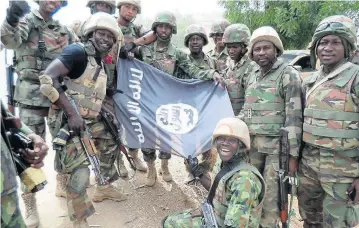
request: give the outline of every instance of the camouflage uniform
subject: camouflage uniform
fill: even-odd
[[[242,108],[244,103],[244,83],[247,76],[251,69],[251,61],[246,53],[240,60],[240,61],[236,63],[228,57],[228,61],[232,64],[227,64],[228,66],[225,76],[224,75],[227,90],[232,106],[235,116],[237,116]],[[241,44],[243,48],[248,46],[251,34],[249,29],[246,25],[242,24],[234,24],[226,27],[223,37],[223,42],[227,47],[227,44]]]
[[[248,158],[245,151],[250,148],[250,142],[248,129],[244,122],[234,117],[223,119],[218,123],[213,135],[213,139],[214,145],[217,136],[229,136],[237,138],[245,144],[247,148],[239,148],[230,161],[231,165],[231,170],[222,176],[216,189],[212,204],[218,227],[226,227],[230,228],[239,227],[247,227],[254,228],[259,226],[260,222],[263,203],[266,189],[263,177],[255,167],[247,163]],[[198,212],[187,210],[184,212],[170,215],[163,220],[163,228],[175,228],[180,227],[187,228],[200,228],[204,220],[202,216],[202,212]],[[215,177],[226,163],[221,160],[219,155],[213,171],[213,177]],[[229,125],[233,129],[228,129]]]
[[[306,98],[304,110],[304,116],[303,135],[304,147],[299,167],[300,185],[298,191],[299,210],[304,222],[304,227],[353,227],[359,225],[359,205],[349,200],[346,193],[348,188],[359,176],[358,160],[359,136],[358,128],[359,118],[359,67],[343,59],[333,71],[348,64],[345,70],[329,75],[324,72],[322,68],[304,80],[303,85],[304,94]],[[356,48],[355,26],[352,20],[344,16],[339,15],[324,19],[318,26],[312,38],[311,52],[314,59],[318,43],[322,38],[328,35],[333,35],[341,37],[345,51],[345,58],[350,57],[350,53]],[[325,76],[330,76],[329,80],[319,83]],[[331,27],[329,23],[335,23],[336,27]],[[337,24],[341,23],[342,27]]]
[[[208,55],[213,58],[217,60],[217,70],[218,68],[220,72],[224,72],[227,67],[227,59],[229,55],[228,54],[227,48],[224,48],[222,52],[221,53],[217,53],[216,48],[215,46],[213,49],[208,52]],[[225,30],[230,24],[227,20],[225,20],[218,22],[214,23],[211,27],[211,31],[209,35],[209,37],[213,37],[214,34],[223,34]]]
[[[246,81],[245,86],[245,100],[243,108],[240,113],[239,117],[244,119],[248,126],[250,131],[252,144],[250,156],[251,162],[262,174],[268,187],[266,196],[265,198],[261,223],[261,227],[276,227],[279,216],[278,199],[278,183],[276,177],[276,172],[279,168],[279,154],[280,142],[279,131],[281,127],[285,127],[289,131],[290,151],[290,155],[296,158],[299,154],[299,150],[301,143],[302,122],[301,81],[299,74],[294,68],[285,64],[280,57],[274,63],[272,67],[264,76],[261,69],[258,65],[253,68]],[[276,31],[272,28],[267,26],[259,28],[253,32],[250,41],[248,55],[253,61],[252,49],[256,42],[264,40],[272,42],[278,50],[278,57],[283,53],[283,46]]]
[[[9,142],[7,137],[5,134],[6,129],[3,123],[3,114],[8,112],[1,101],[1,139],[0,144],[1,154],[1,176],[0,180],[1,196],[1,227],[8,228],[26,228],[20,209],[19,204],[17,192],[17,184],[16,179],[17,173],[15,168],[11,150]],[[26,134],[28,134],[32,132],[28,127],[22,127],[21,131]]]

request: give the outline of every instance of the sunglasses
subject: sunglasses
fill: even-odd
[[[315,32],[319,32],[324,30],[328,28],[329,27],[335,29],[341,29],[346,30],[346,26],[343,24],[339,22],[326,22],[321,24],[316,28]]]

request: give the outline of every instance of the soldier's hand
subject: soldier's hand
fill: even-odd
[[[292,156],[290,156],[289,161],[289,175],[293,177],[297,171],[298,169],[298,162],[297,158],[296,158]]]
[[[121,47],[119,56],[121,57],[119,58],[126,58],[133,59],[134,57],[134,53],[130,51],[132,51],[138,46],[133,42],[129,42],[131,43],[126,43],[125,45]]]
[[[348,198],[350,198],[350,195],[353,193],[355,193],[355,197],[353,201],[353,199],[349,199],[351,200],[355,203],[353,204],[358,204],[359,202],[359,179],[356,179],[347,190],[346,194],[348,195]]]
[[[43,160],[47,154],[47,153],[49,149],[45,142],[40,136],[33,133],[31,133],[27,136],[32,140],[33,144],[34,150],[26,149],[23,153],[24,158],[30,165],[31,163],[31,167],[36,168],[40,168],[44,165]]]
[[[204,173],[204,169],[202,165],[200,164],[198,164],[198,160],[197,157],[192,158],[190,155],[185,161],[185,165],[186,164],[189,171],[193,176],[197,178],[201,178],[202,177]]]
[[[225,83],[223,79],[223,78],[219,73],[215,72],[212,77],[214,81],[220,83],[221,87],[225,88]]]
[[[30,11],[30,7],[26,1],[10,1],[10,4],[8,9],[7,10],[7,20],[10,25],[15,26],[24,15]]]
[[[76,136],[80,136],[83,131],[84,133],[85,127],[85,122],[82,117],[78,114],[77,113],[73,115],[70,115],[68,118],[68,124],[70,131],[69,131],[71,135]]]

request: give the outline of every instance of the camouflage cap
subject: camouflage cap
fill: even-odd
[[[247,46],[248,46],[251,35],[250,29],[245,25],[243,24],[232,24],[225,29],[223,37],[223,42],[224,44],[235,43],[243,43]]]
[[[154,32],[158,24],[169,24],[172,28],[172,33],[175,34],[177,33],[177,27],[176,18],[173,13],[166,11],[161,11],[163,12],[159,12],[155,17],[155,19],[152,25],[152,29]]]
[[[316,47],[318,41],[325,36],[330,35],[336,35],[348,41],[351,47],[351,51],[356,50],[357,37],[356,36],[356,27],[353,21],[349,18],[343,15],[334,15],[336,16],[331,16],[326,18],[320,22],[316,29],[312,38],[310,50],[311,49]]]
[[[228,136],[236,138],[243,142],[247,149],[249,150],[250,148],[250,138],[248,126],[243,121],[238,118],[232,117],[228,117],[230,118],[225,118],[220,120],[217,124],[213,133],[212,141],[213,143],[217,137],[222,136]]]
[[[137,7],[138,11],[138,12],[136,13],[141,14],[141,0],[119,0],[116,5],[118,9],[120,9],[122,5],[127,4],[132,5],[136,7]]]
[[[262,41],[268,41],[272,43],[278,50],[278,57],[282,55],[284,50],[284,48],[281,40],[278,34],[275,29],[269,26],[264,26],[255,30],[252,34],[248,47],[248,52],[249,58],[253,60],[253,55],[252,53],[253,47],[257,42]]]
[[[112,10],[111,14],[114,14],[116,10],[116,1],[102,0],[88,0],[87,5],[85,6],[90,7],[91,7],[92,4],[99,3],[107,3],[111,8],[111,12]]]
[[[231,23],[227,20],[224,20],[217,22],[212,25],[211,28],[209,35],[210,38],[211,36],[212,38],[213,34],[217,34],[218,33],[223,34],[225,30],[230,24]]]
[[[68,2],[68,0],[63,0],[59,2],[63,3],[62,4],[62,8],[63,7],[67,6]],[[40,1],[35,0],[34,2],[38,4],[39,4]]]
[[[188,42],[191,37],[191,36],[196,35],[203,37],[204,41],[204,46],[208,44],[208,38],[204,27],[198,24],[193,24],[189,26],[188,26],[186,30],[185,35],[184,43],[187,48],[188,46]]]
[[[115,37],[117,43],[118,42],[122,34],[122,33],[119,27],[115,18],[109,14],[102,12],[98,12],[94,14],[87,20],[87,21],[84,26],[84,36],[86,37],[91,33],[99,29],[102,29],[110,31]]]

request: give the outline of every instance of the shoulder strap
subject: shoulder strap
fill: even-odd
[[[210,189],[210,190],[209,194],[207,198],[209,202],[213,205],[213,199],[220,180],[223,176],[229,172],[230,170],[229,166],[224,166],[219,172],[216,176],[212,185]]]

